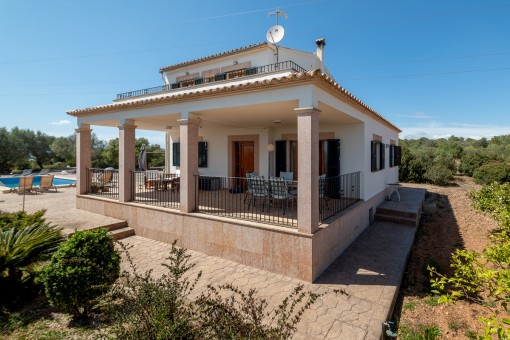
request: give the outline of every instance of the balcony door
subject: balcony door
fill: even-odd
[[[319,140],[319,175],[326,174],[326,177],[334,177],[340,175],[340,140],[338,139]],[[291,141],[281,140],[279,141],[275,141],[276,151],[275,157],[276,161],[276,175],[278,176],[281,171],[290,171],[294,172],[294,178],[298,180],[298,145],[297,141]],[[287,158],[287,150],[289,154]]]
[[[234,165],[233,173],[234,177],[245,177],[247,172],[253,172],[255,168],[254,159],[255,152],[254,141],[238,141],[233,143],[234,154],[234,158],[233,167]]]

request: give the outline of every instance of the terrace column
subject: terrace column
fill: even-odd
[[[299,176],[298,183],[298,194],[297,203],[298,213],[297,217],[298,231],[303,233],[312,234],[318,229],[319,221],[319,112],[321,111],[313,107],[307,108],[296,108],[298,134],[297,132],[298,154],[298,172]]]
[[[79,128],[75,129],[76,133],[76,167],[77,177],[76,190],[78,195],[86,194],[88,189],[87,186],[87,169],[91,168],[91,152],[92,146],[90,125],[86,124],[80,124]]]
[[[198,176],[198,136],[199,120],[190,117],[180,120],[180,210],[187,213],[192,212],[196,209],[196,204],[195,200],[196,190],[195,184],[197,180],[194,176]]]
[[[132,184],[131,171],[134,171],[136,166],[135,161],[135,132],[136,126],[132,123],[125,122],[118,126],[119,130],[119,202],[128,202],[132,200]]]
[[[172,133],[171,135],[172,130],[172,126],[166,126],[165,129],[165,173],[170,173],[172,164],[171,160],[172,150]]]

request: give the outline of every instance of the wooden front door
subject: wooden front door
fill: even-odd
[[[254,172],[254,141],[243,141],[241,142],[234,142],[234,167],[233,171],[234,177],[240,177],[244,178],[247,172]]]

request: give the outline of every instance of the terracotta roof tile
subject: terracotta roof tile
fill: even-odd
[[[67,113],[72,116],[79,117],[116,111],[124,109],[132,109],[147,106],[162,105],[173,102],[185,100],[190,100],[207,95],[213,95],[272,86],[289,84],[298,82],[313,81],[317,81],[322,85],[328,89],[367,113],[383,123],[400,132],[401,130],[340,85],[333,79],[322,73],[320,69],[316,69],[307,72],[293,73],[283,76],[232,85],[226,85],[221,87],[206,89],[183,93],[171,93],[143,98],[130,101],[120,102],[99,106],[69,111]]]

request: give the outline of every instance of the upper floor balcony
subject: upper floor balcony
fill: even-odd
[[[284,61],[282,62],[260,66],[245,68],[217,74],[205,77],[181,81],[175,83],[149,88],[142,89],[123,93],[117,94],[117,100],[134,97],[163,92],[167,92],[189,87],[202,85],[215,82],[225,82],[229,80],[256,75],[288,70],[295,72],[304,72],[307,70],[292,61]]]

